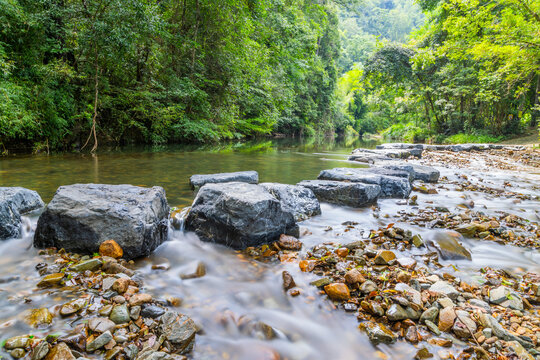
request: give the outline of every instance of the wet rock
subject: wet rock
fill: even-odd
[[[398,143],[387,143],[385,144],[381,144],[376,146],[376,149],[391,150],[398,149],[403,150],[407,150],[410,152],[411,156],[414,156],[420,159],[424,148],[423,144]]]
[[[93,352],[103,347],[112,340],[113,340],[113,337],[110,331],[106,331],[92,341],[86,344],[86,351],[89,352]]]
[[[70,270],[78,272],[93,271],[98,270],[96,269],[102,268],[101,267],[103,263],[101,259],[95,258],[96,259],[92,259],[84,261],[83,261],[71,267]]]
[[[298,236],[298,228],[292,214],[283,210],[279,201],[261,186],[235,182],[237,183],[213,184],[207,184],[201,188],[186,219],[186,229],[194,231],[203,241],[217,242],[234,248],[241,249],[251,246],[256,246],[277,240],[281,234]]]
[[[122,277],[117,279],[116,279],[111,287],[111,289],[119,294],[124,294],[127,290],[130,284],[130,279]]]
[[[36,309],[30,310],[29,314],[25,317],[26,322],[33,327],[43,327],[51,324],[53,320],[53,316],[47,308]]]
[[[414,344],[418,343],[419,339],[418,333],[416,327],[417,326],[409,326],[407,329],[405,336],[406,340]]]
[[[4,348],[7,350],[12,350],[18,348],[23,348],[27,347],[31,339],[28,335],[24,335],[22,336],[18,336],[7,339],[4,344]]]
[[[386,315],[390,321],[398,321],[407,319],[408,317],[407,311],[400,305],[398,304],[392,304],[388,309],[386,312]]]
[[[491,311],[491,309],[488,303],[482,300],[478,299],[470,299],[469,301],[469,305],[470,304],[473,306],[479,307],[489,312]]]
[[[360,287],[360,291],[365,294],[368,294],[372,292],[377,290],[377,286],[373,281],[369,280],[366,280]]]
[[[50,247],[64,248],[69,251],[74,251],[84,253],[94,253],[99,251],[99,245],[108,239],[114,239],[122,247],[125,258],[130,259],[148,255],[167,238],[169,209],[163,188],[159,187],[146,188],[128,185],[75,184],[67,186],[61,186],[39,219],[34,238],[34,246],[39,248]]]
[[[287,291],[292,288],[296,287],[296,284],[292,276],[289,272],[285,271],[282,272],[283,285],[283,289],[286,291]]]
[[[142,308],[140,315],[144,317],[151,318],[157,318],[165,313],[165,309],[159,306],[151,304],[144,304]]]
[[[104,261],[104,263],[102,269],[105,272],[109,274],[124,274],[130,277],[135,275],[133,274],[135,274],[133,270],[129,269],[115,261]]]
[[[307,188],[300,186],[275,183],[263,183],[259,184],[266,189],[275,197],[279,200],[284,211],[292,213],[296,221],[301,221],[313,216],[321,214],[321,211],[319,202],[313,191]]]
[[[441,258],[445,260],[463,260],[461,259],[471,260],[471,255],[470,251],[464,248],[458,241],[461,237],[459,234],[453,231],[444,231],[442,232],[438,231],[431,234],[431,238],[428,240],[429,244],[434,246],[439,253]]]
[[[441,333],[441,332],[438,327],[435,323],[431,321],[426,319],[427,320],[424,320],[426,325],[430,331],[437,335],[440,335]]]
[[[290,250],[297,251],[301,250],[303,243],[296,238],[296,237],[283,234],[282,234],[279,239],[277,243],[280,248],[286,250]]]
[[[115,322],[103,317],[96,317],[98,318],[93,318],[89,319],[88,324],[89,329],[95,332],[103,333],[108,331],[112,331],[115,328],[116,324]]]
[[[366,281],[360,270],[356,269],[349,270],[345,275],[345,281],[349,284],[355,284],[359,283],[361,284],[365,282]]]
[[[139,350],[137,346],[133,344],[130,344],[124,348],[124,351],[128,359],[132,360],[136,358],[139,352]]]
[[[417,234],[418,235],[414,235],[412,239],[413,245],[418,248],[419,248],[425,245],[423,240],[421,236]]]
[[[140,352],[136,358],[136,360],[174,360],[172,356],[170,354],[152,349],[153,348],[145,348]]]
[[[149,294],[143,293],[137,293],[139,294],[134,294],[129,300],[129,305],[132,306],[136,306],[151,302],[153,297]]]
[[[434,323],[436,320],[439,313],[439,309],[436,307],[430,307],[421,314],[420,321],[421,323],[425,323],[427,321],[426,320],[430,321]]]
[[[117,258],[121,258],[123,255],[123,250],[122,248],[116,241],[112,240],[107,240],[100,244],[99,249],[99,254],[102,256],[106,256],[111,257],[117,259]]]
[[[136,320],[139,318],[142,308],[141,306],[132,306],[130,309],[130,317],[132,320]]]
[[[429,352],[426,348],[421,348],[423,349],[418,350],[416,354],[415,355],[414,359],[418,360],[422,360],[425,359],[432,358],[434,355]]]
[[[407,198],[412,190],[410,183],[408,179],[392,176],[381,175],[370,173],[366,169],[344,168],[333,168],[335,169],[324,170],[320,172],[318,179],[320,180],[343,181],[368,184],[379,185],[381,189],[380,198]]]
[[[476,324],[469,316],[467,312],[460,310],[456,311],[457,318],[453,325],[452,330],[458,337],[462,339],[466,339],[470,337],[475,333],[477,328]]]
[[[61,342],[59,342],[49,351],[45,359],[46,360],[75,360],[75,355],[74,357],[70,349],[65,343]]]
[[[127,305],[123,304],[115,306],[114,306],[109,317],[114,323],[119,324],[128,323],[130,320],[130,316],[129,311]]]
[[[39,287],[49,287],[57,285],[62,281],[64,277],[64,273],[52,273],[54,274],[45,275],[47,276],[43,277],[37,285]]]
[[[382,250],[377,252],[377,254],[374,259],[374,263],[380,265],[387,265],[391,262],[396,259],[396,255],[391,251],[387,250]]]
[[[320,201],[324,201],[339,205],[344,205],[354,207],[362,207],[376,202],[381,190],[380,186],[376,185],[359,183],[349,183],[336,181],[318,180],[306,180],[297,184],[303,186],[312,190]]]
[[[181,279],[185,280],[189,279],[193,279],[202,277],[206,275],[206,265],[202,262],[198,262],[196,268],[191,272],[183,274],[180,275]]]
[[[516,310],[523,310],[523,302],[520,296],[514,291],[504,286],[500,286],[490,290],[489,295],[489,299],[490,303],[498,304],[499,305]]]
[[[349,289],[346,284],[340,283],[331,283],[333,284],[325,285],[324,289],[329,298],[333,300],[344,301],[348,300],[350,297],[350,293]]]
[[[310,285],[320,288],[321,288],[330,284],[331,284],[331,279],[327,278],[322,278],[311,282]]]
[[[447,307],[440,310],[439,315],[439,321],[438,326],[439,330],[445,332],[449,331],[452,327],[456,318],[455,308],[451,307]]]
[[[64,316],[68,316],[73,314],[81,310],[86,304],[86,300],[84,299],[77,299],[62,305],[60,309],[60,315]]]
[[[159,330],[162,336],[163,336],[175,347],[175,351],[182,354],[191,351],[195,339],[196,329],[195,322],[185,315],[179,314],[173,311],[168,311],[160,318]]]
[[[224,173],[210,174],[206,174],[202,175],[200,174],[192,175],[190,178],[190,185],[194,190],[203,186],[206,184],[214,184],[234,182],[239,182],[251,184],[257,184],[259,180],[258,173],[255,171],[243,171],[239,172]]]
[[[367,334],[371,342],[375,345],[382,343],[389,344],[393,343],[397,340],[397,336],[395,335],[388,329],[382,324],[380,324],[373,322],[368,322],[360,324],[360,328],[364,330]]]
[[[19,187],[0,187],[0,240],[3,240],[13,238],[19,238],[21,235],[22,225],[21,216],[30,212],[38,210],[44,207],[44,204],[37,192],[27,189]]]
[[[528,360],[534,360],[534,357],[525,349],[523,347],[520,343],[516,341],[513,341],[509,343],[510,347],[514,350],[519,359]]]
[[[40,360],[46,357],[49,352],[50,348],[48,343],[46,342],[48,341],[41,341],[34,349],[31,356],[31,360]]]
[[[429,290],[436,293],[442,294],[450,298],[451,299],[456,299],[459,295],[459,293],[455,288],[445,281],[438,281],[436,282],[430,286]]]

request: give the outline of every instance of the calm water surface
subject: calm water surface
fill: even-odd
[[[193,196],[188,184],[189,177],[194,174],[201,174],[250,170],[259,171],[260,182],[277,182],[293,184],[306,179],[315,179],[321,170],[333,167],[357,167],[362,165],[345,162],[345,154],[349,154],[354,147],[374,147],[376,143],[363,142],[357,139],[335,141],[327,139],[321,140],[309,139],[305,140],[278,139],[212,146],[171,146],[150,148],[126,148],[121,150],[105,151],[93,156],[88,154],[22,155],[0,158],[0,186],[20,186],[35,190],[41,195],[45,202],[49,201],[58,187],[65,184],[83,183],[129,184],[147,186],[161,186],[165,188],[170,206],[185,206],[191,204]]]

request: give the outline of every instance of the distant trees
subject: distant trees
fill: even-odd
[[[23,143],[37,148],[47,146],[65,149],[96,146],[98,142],[121,144],[129,142],[161,143],[183,141],[208,141],[257,135],[277,131],[289,133],[333,133],[346,127],[336,104],[335,89],[338,73],[336,62],[341,51],[335,5],[307,0],[228,0],[224,1],[204,0],[0,0],[0,93],[4,99],[0,104],[0,142],[6,146]]]
[[[433,135],[438,141],[447,136],[463,132],[468,133],[487,134],[496,136],[517,133],[527,124],[535,126],[539,115],[538,96],[540,84],[540,2],[533,0],[497,0],[491,1],[432,0],[419,2],[428,17],[426,24],[412,36],[408,43],[402,45],[388,41],[380,41],[376,48],[364,62],[362,85],[369,110],[362,121],[376,122],[379,131],[387,127],[389,117],[392,124],[401,124],[390,131],[408,132],[408,140],[424,140]]]

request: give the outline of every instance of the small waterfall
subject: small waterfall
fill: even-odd
[[[186,207],[181,209],[181,210],[173,212],[170,223],[174,230],[184,231],[185,227],[185,220],[191,208],[190,206]]]

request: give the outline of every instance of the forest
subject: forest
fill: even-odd
[[[540,2],[533,0],[466,1],[462,0],[383,0],[344,1],[306,0],[181,0],[0,0],[0,109],[0,151],[16,148],[74,150],[96,150],[99,144],[211,142],[269,135],[292,136],[328,136],[375,133],[410,141],[445,141],[471,135],[490,142],[535,126],[539,117],[540,65]]]

